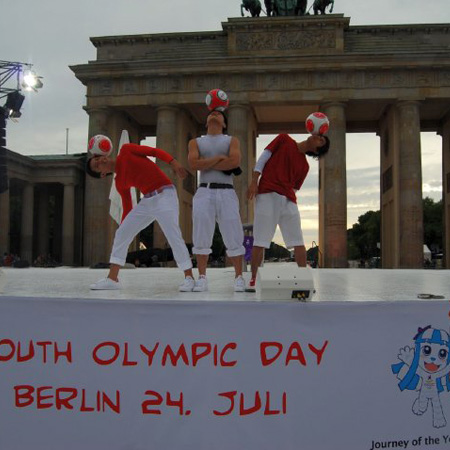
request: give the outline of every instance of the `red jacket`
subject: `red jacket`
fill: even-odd
[[[122,222],[132,208],[131,194],[130,189],[135,188],[139,189],[144,195],[160,188],[165,185],[171,185],[172,183],[165,173],[152,161],[148,157],[155,157],[169,164],[174,159],[171,155],[160,149],[134,144],[124,144],[121,149],[116,161],[115,172],[116,173],[115,180],[116,188],[122,199],[123,209]]]

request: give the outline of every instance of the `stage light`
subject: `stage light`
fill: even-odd
[[[25,90],[29,91],[33,90],[33,91],[37,92],[37,89],[43,88],[43,84],[41,80],[43,78],[38,76],[32,71],[28,71],[26,72],[25,72],[23,77],[22,86]]]
[[[25,98],[19,91],[15,91],[8,93],[6,102],[3,108],[6,110],[8,117],[15,118],[19,118],[21,115],[20,109],[21,109],[23,102]]]
[[[8,119],[16,122],[21,115],[20,111],[25,97],[20,93],[21,87],[25,90],[31,90],[37,92],[37,89],[42,88],[43,84],[40,77],[31,70],[32,64],[0,60],[0,100],[6,97],[6,102],[4,106],[0,106],[0,194],[7,191],[9,187],[7,165],[6,138],[6,123]],[[12,79],[16,79],[16,87],[6,87],[6,83]],[[24,74],[24,68],[28,69]]]

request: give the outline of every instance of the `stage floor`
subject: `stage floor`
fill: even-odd
[[[98,269],[60,267],[62,268],[31,268],[25,269],[3,268],[3,276],[6,280],[3,290],[3,296],[32,297],[87,298],[167,300],[242,301],[258,301],[255,293],[233,293],[233,270],[229,268],[208,270],[209,291],[202,293],[178,293],[178,286],[182,281],[183,276],[180,270],[172,268],[153,268],[123,269],[120,277],[124,288],[119,291],[91,291],[88,285],[107,275],[107,269]],[[419,294],[443,295],[446,300],[450,300],[450,270],[391,270],[369,269],[312,269],[316,292],[313,301],[368,301],[415,300]],[[245,272],[244,276],[248,282],[250,274]],[[271,263],[264,266],[271,267]]]

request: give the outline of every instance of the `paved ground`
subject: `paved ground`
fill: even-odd
[[[20,269],[4,268],[0,280],[0,293],[3,285],[3,295],[14,296],[127,299],[192,300],[219,301],[223,300],[244,301],[257,301],[256,295],[251,293],[233,293],[233,272],[231,268],[208,270],[209,291],[204,293],[179,293],[177,289],[182,280],[182,274],[178,269],[164,268],[152,268],[124,269],[121,273],[121,278],[124,288],[120,291],[89,291],[89,285],[106,275],[107,270],[82,268],[64,268],[38,268]],[[446,300],[450,300],[450,270],[388,270],[366,269],[312,269],[316,292],[314,301],[350,301],[415,300],[418,294],[424,293],[444,296]],[[278,264],[266,264],[266,267],[282,267]],[[248,272],[244,277],[249,278]]]

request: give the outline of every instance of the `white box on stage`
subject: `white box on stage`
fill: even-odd
[[[258,270],[256,284],[256,295],[260,300],[267,301],[303,301],[301,302],[311,301],[315,291],[311,268],[299,268],[296,264],[290,265],[281,264],[279,265],[272,265],[269,267],[260,267]]]

